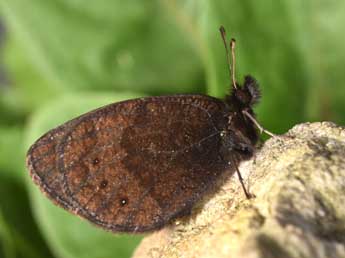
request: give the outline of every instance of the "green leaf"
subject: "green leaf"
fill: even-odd
[[[298,36],[300,40],[301,50],[305,59],[308,77],[307,92],[308,99],[306,103],[306,111],[308,116],[313,120],[329,120],[344,124],[345,122],[345,88],[344,84],[345,78],[345,73],[342,71],[345,64],[345,36],[342,32],[345,19],[344,13],[345,5],[344,1],[329,1],[325,2],[319,1],[306,1],[294,5],[304,14],[299,16],[299,20],[302,27],[298,27]]]
[[[1,120],[12,121],[17,117],[17,123],[22,121],[25,115],[42,104],[42,102],[49,101],[49,99],[54,98],[61,90],[54,84],[46,80],[44,76],[41,76],[39,72],[29,61],[27,51],[14,39],[13,35],[9,35],[3,50],[4,54],[4,61],[6,65],[5,73],[7,72],[8,81],[0,81],[0,83],[4,85],[0,89],[1,93],[0,98],[0,105],[4,107],[0,112],[3,116]]]
[[[294,123],[301,121],[305,118],[305,113],[301,112],[305,107],[304,99],[307,89],[306,85],[307,79],[303,59],[293,36],[297,33],[296,28],[291,21],[291,14],[292,4],[288,2],[279,2],[236,1],[189,1],[189,4],[194,3],[194,9],[188,9],[182,1],[171,1],[179,4],[174,7],[182,11],[189,12],[198,10],[197,14],[191,15],[185,14],[184,17],[191,17],[187,23],[194,27],[198,35],[194,38],[199,38],[203,43],[202,58],[204,62],[209,93],[220,98],[229,92],[231,82],[229,77],[224,46],[219,33],[219,28],[222,24],[227,30],[228,40],[232,37],[236,39],[236,63],[237,81],[242,82],[244,75],[250,74],[257,78],[263,91],[263,101],[258,107],[259,118],[266,127],[272,130],[284,130],[288,128]],[[300,74],[296,79],[296,72]]]
[[[275,1],[258,2],[253,0],[241,2],[232,0],[204,1],[186,0],[165,0],[149,2],[125,2],[104,0],[85,4],[81,1],[33,0],[2,1],[3,12],[8,23],[16,36],[18,44],[23,47],[40,74],[49,82],[49,87],[57,88],[61,92],[84,88],[97,89],[133,89],[149,93],[197,91],[195,86],[204,84],[200,65],[204,65],[209,94],[222,97],[228,90],[230,82],[227,71],[223,46],[217,29],[222,24],[227,28],[229,36],[237,38],[237,77],[240,82],[244,74],[251,74],[257,78],[263,90],[263,101],[258,107],[259,118],[265,126],[274,130],[283,131],[294,124],[307,120],[333,120],[341,124],[345,119],[344,111],[345,87],[341,86],[345,76],[341,69],[345,61],[344,50],[345,37],[342,31],[344,3],[340,1],[331,1],[324,5],[319,1]]]
[[[9,227],[6,222],[2,215],[2,211],[0,208],[0,253],[1,257],[10,258],[14,258],[15,256],[15,247],[14,243]]]
[[[338,1],[325,2],[319,1],[272,1],[260,2],[252,0],[248,1],[223,0],[213,1],[183,1],[177,0],[173,1],[163,0],[170,9],[185,32],[199,42],[199,52],[205,68],[208,90],[211,95],[221,97],[229,91],[230,82],[223,43],[218,30],[221,24],[227,29],[228,37],[236,37],[236,62],[237,80],[241,82],[244,75],[250,74],[259,80],[263,94],[262,102],[258,105],[257,110],[261,123],[271,130],[277,132],[283,132],[297,123],[310,120],[332,120],[339,123],[345,123],[345,88],[342,84],[345,80],[345,74],[342,70],[345,64],[345,35],[343,31],[345,3]]]
[[[23,128],[15,126],[2,126],[0,129],[0,241],[2,242],[4,257],[16,257],[39,258],[49,257],[50,254],[40,234],[30,211],[29,202],[23,179],[27,173],[23,168],[25,163],[24,152],[24,143]]]
[[[4,176],[10,178],[17,180],[22,180],[22,175],[20,173],[23,167],[24,153],[23,148],[24,146],[23,141],[24,137],[23,128],[15,126],[2,126],[0,129],[0,177]]]
[[[15,34],[19,44],[25,48],[31,63],[35,65],[41,76],[64,91],[79,89],[122,89],[157,93],[162,92],[183,92],[190,91],[200,82],[201,66],[199,59],[190,43],[176,26],[173,20],[161,5],[154,1],[110,1],[105,0],[92,2],[61,0],[13,0],[1,2],[3,13],[7,23]]]
[[[0,242],[2,243],[3,247],[4,256],[9,258],[12,257],[39,258],[49,258],[51,255],[40,234],[31,214],[27,195],[23,183],[6,177],[1,170],[0,179]]]
[[[137,245],[141,238],[137,236],[115,235],[98,228],[52,204],[38,189],[28,177],[28,186],[32,202],[32,207],[37,221],[53,253],[58,257],[68,258],[69,257],[78,258],[125,257],[129,257],[135,246]],[[138,97],[138,94],[110,94],[81,93],[62,96],[53,102],[37,111],[30,120],[27,142],[32,143],[45,132],[69,119],[86,112],[109,103],[131,98]]]

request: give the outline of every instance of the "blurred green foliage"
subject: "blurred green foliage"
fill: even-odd
[[[237,39],[237,76],[240,80],[247,73],[252,74],[260,82],[263,93],[263,101],[257,108],[258,117],[262,124],[274,132],[283,132],[295,124],[303,121],[328,120],[343,124],[345,120],[345,72],[345,35],[342,30],[345,19],[345,2],[340,0],[287,0],[283,1],[187,0],[122,1],[114,0],[84,1],[78,0],[0,0],[0,13],[6,28],[6,44],[0,48],[1,65],[5,67],[8,80],[0,80],[0,257],[74,257],[128,257],[139,240],[139,236],[114,235],[100,230],[54,206],[42,195],[29,179],[25,166],[25,150],[44,132],[69,119],[99,106],[124,99],[147,95],[195,92],[221,97],[228,91],[229,81],[223,45],[218,30],[221,24],[225,26],[229,35]]]

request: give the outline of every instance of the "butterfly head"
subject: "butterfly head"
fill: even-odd
[[[235,106],[243,110],[244,109],[251,109],[255,104],[259,102],[261,95],[257,81],[252,77],[252,76],[248,75],[244,77],[244,83],[242,87],[237,86],[237,88],[233,87],[232,92],[229,96],[226,97],[226,101],[228,105],[233,107]]]
[[[244,79],[244,83],[241,88],[237,83],[235,77],[235,50],[236,40],[232,38],[228,43],[226,38],[226,34],[225,30],[223,26],[221,26],[220,31],[226,52],[227,62],[228,62],[229,72],[230,78],[232,82],[232,93],[224,99],[228,105],[234,109],[249,109],[260,100],[260,93],[257,81],[251,76],[247,75]],[[230,52],[228,48],[228,44],[231,50]]]

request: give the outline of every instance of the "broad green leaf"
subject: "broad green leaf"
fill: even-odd
[[[2,126],[0,129],[0,238],[3,248],[4,257],[16,257],[39,258],[49,257],[49,252],[40,234],[30,211],[29,202],[23,179],[27,173],[23,171],[25,160],[24,155],[23,128],[16,126]]]
[[[258,4],[257,2],[253,1],[240,2],[236,1],[217,1],[212,3],[212,9],[219,21],[225,25],[232,37],[236,38],[237,42],[236,54],[237,56],[237,79],[242,82],[243,75],[250,74],[257,78],[261,86],[263,98],[257,109],[259,115],[259,119],[266,127],[278,132],[282,132],[290,128],[294,124],[302,121],[306,118],[305,109],[305,100],[307,76],[305,72],[304,62],[301,55],[299,46],[296,38],[286,35],[296,35],[296,29],[291,21],[291,1],[270,1]],[[224,78],[229,81],[228,76],[222,77],[219,73],[218,78]],[[214,47],[220,49],[220,44]],[[234,10],[229,13],[225,10]]]
[[[3,50],[4,54],[4,61],[6,65],[5,71],[7,74],[8,79],[4,81],[0,81],[0,85],[3,84],[0,88],[0,105],[4,106],[4,110],[0,110],[0,114],[4,117],[0,120],[11,121],[15,118],[21,122],[19,119],[23,120],[23,117],[46,101],[57,96],[61,91],[56,85],[46,80],[44,76],[41,76],[38,70],[29,61],[27,51],[14,39],[13,35],[8,35],[6,43]]]
[[[15,250],[15,246],[14,241],[11,235],[10,229],[2,215],[2,211],[0,208],[0,255],[1,257],[10,258],[14,258],[16,254]]]
[[[32,206],[35,217],[52,251],[57,257],[66,258],[85,258],[120,257],[128,257],[141,238],[137,236],[117,235],[106,232],[100,229],[52,204],[38,189],[30,179],[28,179],[28,186],[32,202]],[[53,102],[37,111],[32,117],[29,125],[27,142],[31,144],[40,136],[45,132],[69,119],[103,105],[138,96],[137,94],[99,94],[93,93],[83,94],[79,93],[60,97]]]
[[[0,241],[3,248],[3,255],[7,258],[13,257],[38,258],[49,258],[51,255],[40,234],[31,214],[27,194],[24,187],[24,184],[6,176],[3,170],[1,170],[0,175]]]
[[[302,54],[306,63],[306,72],[308,76],[306,109],[308,117],[314,120],[329,120],[345,124],[345,75],[343,67],[345,66],[345,35],[343,32],[343,25],[345,22],[345,2],[341,1],[324,1],[320,0],[316,1],[309,0],[300,2],[294,5],[296,9],[300,10],[301,14],[297,20],[301,22],[298,27],[298,36]]]
[[[8,85],[3,84],[2,85],[0,81],[0,126],[21,126],[23,125],[26,113],[21,104],[22,104],[18,97],[14,92]]]
[[[14,178],[12,179],[21,181],[22,177],[21,172],[23,166],[24,154],[23,148],[24,130],[23,128],[15,126],[0,126],[0,177],[4,176],[10,178]]]
[[[24,153],[23,132],[23,128],[15,126],[2,126],[0,129],[0,235],[5,257],[16,257],[39,258],[49,257],[49,253],[44,241],[40,235],[29,208],[29,202],[23,179],[27,173],[23,169],[25,162]]]
[[[257,107],[259,119],[265,127],[278,132],[282,132],[297,123],[310,120],[332,120],[339,123],[345,123],[345,87],[343,83],[345,75],[342,71],[345,64],[345,35],[342,31],[342,25],[345,21],[345,4],[340,1],[270,1],[260,2],[252,0],[248,1],[223,0],[213,1],[195,1],[165,0],[165,4],[173,10],[177,20],[184,20],[179,24],[187,31],[192,31],[193,38],[200,42],[200,55],[206,71],[206,76],[209,94],[216,96],[223,96],[228,92],[230,83],[224,48],[218,29],[223,24],[227,30],[228,37],[236,37],[236,68],[238,81],[242,81],[243,75],[250,74],[259,80],[263,94],[262,102]]]
[[[118,1],[103,0],[99,1],[39,0],[13,0],[9,1],[1,1],[3,14],[7,23],[16,36],[18,41],[26,50],[31,62],[48,82],[57,85],[63,92],[78,89],[120,89],[150,92],[182,92],[191,91],[200,81],[201,64],[197,55],[190,43],[176,26],[174,21],[167,11],[156,1]]]
[[[290,2],[271,1],[267,2],[247,1],[230,1],[220,0],[218,1],[188,1],[188,5],[182,1],[170,1],[170,6],[176,3],[174,7],[184,13],[188,24],[193,27],[193,31],[198,35],[193,38],[198,38],[202,42],[202,59],[205,66],[208,89],[211,95],[221,97],[229,93],[230,81],[224,46],[219,33],[219,28],[222,24],[227,30],[228,40],[232,37],[236,39],[236,72],[237,80],[241,83],[244,75],[250,74],[257,78],[263,92],[263,99],[258,108],[259,117],[263,124],[272,130],[280,130],[289,128],[292,124],[301,121],[305,118],[305,106],[304,102],[307,78],[303,61],[295,38],[287,35],[296,35],[296,29],[291,20],[291,6]],[[193,3],[194,8],[187,8]],[[294,74],[299,73],[298,79]]]

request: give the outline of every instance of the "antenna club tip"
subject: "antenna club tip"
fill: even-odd
[[[219,29],[219,30],[223,35],[225,33],[225,29],[223,25],[221,25]]]
[[[235,48],[236,41],[233,37],[230,42],[230,47],[231,49]]]

